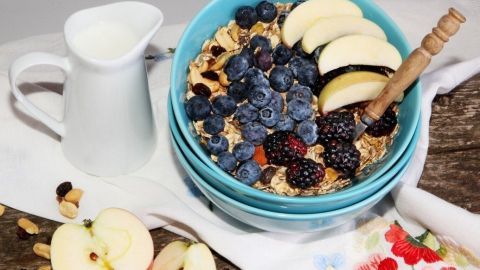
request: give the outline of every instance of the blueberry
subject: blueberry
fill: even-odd
[[[242,6],[236,11],[235,16],[235,20],[237,24],[238,25],[243,29],[250,29],[253,25],[257,23],[258,19],[257,14],[254,8],[249,6]]]
[[[300,121],[306,120],[310,118],[312,114],[313,111],[310,103],[303,101],[305,100],[299,99],[294,99],[287,103],[287,111],[289,115],[293,120]]]
[[[248,70],[249,66],[248,60],[244,57],[240,55],[235,55],[230,58],[226,64],[224,68],[224,71],[227,75],[228,80],[231,81],[237,81],[242,79],[246,71]]]
[[[235,114],[235,119],[237,119],[241,124],[245,124],[251,122],[252,122],[258,119],[258,109],[252,105],[247,103],[239,106]]]
[[[247,91],[246,86],[243,82],[235,81],[236,82],[232,82],[228,87],[227,91],[227,95],[232,97],[237,103],[239,103],[243,101],[247,98]]]
[[[254,85],[253,87],[249,89],[248,98],[249,103],[258,108],[262,108],[269,104],[271,100],[272,96],[272,92],[269,88],[269,87],[262,85]]]
[[[277,22],[277,23],[280,29],[281,28],[282,28],[284,23],[286,19],[289,14],[289,12],[287,11],[282,11],[279,16]]]
[[[277,111],[280,112],[282,112],[284,107],[284,102],[283,98],[280,93],[276,92],[277,91],[272,91],[271,94],[272,94],[272,98],[270,102],[267,106],[271,107]]]
[[[301,4],[305,2],[307,0],[297,0],[296,2],[292,4],[291,10],[295,9],[297,7]]]
[[[268,79],[264,75],[263,71],[257,68],[251,68],[245,73],[244,77],[244,81],[246,85],[247,89],[248,89],[255,85],[263,85],[267,87],[269,87],[269,83]]]
[[[257,162],[253,160],[248,160],[241,164],[238,168],[236,174],[236,178],[241,182],[247,185],[253,185],[256,181],[260,179],[261,173],[261,168]]]
[[[294,44],[294,46],[292,48],[296,56],[304,58],[310,58],[311,56],[311,55],[305,52],[302,47],[302,42],[301,40]]]
[[[309,120],[305,120],[300,123],[297,127],[296,133],[298,134],[307,145],[314,145],[317,141],[319,135],[318,132],[318,127],[314,121]]]
[[[210,153],[214,155],[217,155],[223,152],[228,150],[228,146],[229,144],[227,139],[223,136],[214,135],[208,140],[207,144],[207,148]]]
[[[287,92],[293,84],[294,78],[293,79],[293,74],[291,70],[284,66],[276,66],[271,70],[269,78],[270,85],[275,91],[283,93],[283,92]]]
[[[272,127],[276,125],[280,119],[280,112],[273,108],[267,106],[259,111],[259,120],[264,126],[268,127]]]
[[[289,48],[282,44],[280,44],[275,47],[275,48],[272,55],[273,59],[273,63],[274,63],[277,65],[284,65],[288,63],[288,62],[291,58],[293,54],[291,50]]]
[[[223,131],[225,126],[225,122],[223,117],[219,115],[211,115],[206,118],[203,124],[203,128],[205,132],[211,135],[215,135]]]
[[[295,127],[295,121],[292,119],[286,114],[282,114],[281,113],[279,122],[275,125],[274,129],[278,131],[293,131]]]
[[[185,105],[186,114],[191,120],[196,121],[202,120],[209,116],[211,112],[211,104],[208,98],[204,96],[194,96],[187,101]]]
[[[319,79],[319,71],[317,65],[313,63],[310,62],[302,66],[297,72],[297,79],[300,85],[301,84],[310,87],[315,87]]]
[[[252,67],[253,65],[254,54],[254,50],[248,47],[244,47],[240,53],[239,55],[247,59],[249,67]]]
[[[273,64],[272,62],[273,60],[269,52],[266,51],[261,49],[255,54],[254,61],[254,66],[257,67],[263,71],[267,71],[271,68]]]
[[[313,94],[310,88],[309,87],[298,84],[294,84],[287,93],[286,100],[288,102],[294,99],[301,99],[309,103],[311,103],[313,98]]]
[[[271,22],[276,18],[277,14],[277,9],[275,5],[271,3],[266,1],[261,1],[256,7],[257,16],[259,20],[266,23],[270,23]]]
[[[237,165],[237,161],[231,152],[223,152],[219,154],[218,157],[217,163],[219,167],[225,171],[230,172],[234,171]]]
[[[233,114],[236,110],[237,109],[237,105],[234,99],[230,96],[226,95],[221,95],[223,96],[219,96],[215,97],[212,103],[213,112],[219,115],[224,116],[229,116]]]
[[[252,143],[248,142],[240,142],[234,146],[232,151],[235,158],[239,161],[244,161],[252,158],[254,154],[255,150],[255,146]]]
[[[267,133],[267,129],[261,124],[257,122],[251,122],[242,126],[242,130],[241,133],[244,139],[254,144],[255,145],[259,145],[263,143],[268,134]]]
[[[294,57],[290,59],[292,60],[289,61],[288,66],[292,72],[295,78],[297,78],[298,74],[298,70],[300,70],[301,69],[303,65],[307,65],[309,62],[308,60],[297,56]]]
[[[269,53],[273,52],[272,51],[272,48],[271,43],[269,39],[263,36],[259,35],[255,35],[255,36],[251,38],[250,43],[250,48],[255,51],[257,48],[261,48],[261,49],[266,51]]]

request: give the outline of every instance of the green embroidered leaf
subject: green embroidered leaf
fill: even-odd
[[[455,256],[455,261],[456,265],[462,267],[462,268],[468,266],[469,264],[468,259],[462,255],[461,254],[457,254],[459,255]]]
[[[448,251],[444,246],[440,245],[440,246],[437,251],[436,251],[439,256],[443,259],[447,256]]]
[[[375,232],[368,237],[366,241],[365,246],[368,251],[372,250],[379,242],[380,238],[380,236],[378,232]]]
[[[424,245],[435,251],[435,250],[439,249],[440,245],[436,238],[431,232],[427,231],[422,238],[422,240],[420,240]]]

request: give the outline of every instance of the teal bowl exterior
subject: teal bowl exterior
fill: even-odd
[[[183,154],[188,157],[190,165],[195,169],[196,173],[216,189],[225,195],[235,200],[253,207],[276,212],[303,214],[310,213],[317,213],[335,210],[346,207],[367,198],[379,190],[399,172],[408,162],[413,154],[420,132],[420,121],[410,144],[402,156],[397,162],[389,171],[366,186],[362,185],[357,185],[347,190],[349,192],[341,191],[335,193],[312,197],[300,198],[296,197],[276,196],[278,200],[261,200],[256,197],[250,196],[234,188],[224,185],[216,171],[207,166],[195,155],[187,144],[184,137],[181,133],[177,124],[173,116],[172,105],[169,99],[168,104],[169,125],[172,135],[181,149]]]
[[[389,181],[378,191],[366,199],[349,206],[332,211],[312,214],[298,214],[280,213],[257,208],[239,202],[227,196],[210,185],[208,180],[198,174],[190,163],[190,156],[183,153],[183,147],[176,143],[176,136],[172,134],[172,144],[179,160],[185,170],[195,184],[207,198],[223,211],[232,217],[242,222],[266,231],[286,233],[298,233],[319,231],[333,228],[345,224],[361,214],[367,211],[377,203],[389,193],[399,181],[406,170],[408,166],[405,164],[398,174]],[[215,179],[210,179],[210,181],[215,181]]]
[[[292,205],[299,204],[311,204],[319,203],[327,197],[322,196],[310,197],[289,197],[263,192],[239,182],[233,177],[219,168],[210,158],[208,154],[199,143],[193,126],[186,114],[184,107],[185,94],[189,61],[196,57],[205,39],[211,38],[218,26],[227,24],[232,18],[237,7],[241,5],[255,5],[260,0],[247,0],[235,1],[213,0],[194,18],[185,31],[177,47],[172,66],[171,79],[171,88],[170,92],[173,106],[174,117],[188,145],[204,164],[199,166],[209,166],[218,176],[218,181],[227,188],[259,201]],[[407,92],[404,100],[400,105],[400,112],[398,118],[400,129],[393,143],[385,157],[365,170],[356,180],[354,185],[332,195],[333,196],[348,196],[349,192],[363,189],[367,190],[369,185],[394,167],[398,160],[403,154],[410,143],[415,132],[420,115],[421,89],[420,84],[416,83]],[[404,58],[408,55],[411,50],[405,38],[400,30],[392,20],[377,6],[371,0],[352,0],[364,11],[364,16],[380,25],[385,31],[390,42],[397,47]],[[289,2],[286,0],[282,0],[279,2]]]

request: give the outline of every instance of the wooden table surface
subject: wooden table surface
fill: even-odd
[[[450,94],[438,97],[434,100],[432,114],[430,134],[430,146],[426,166],[419,185],[423,189],[428,191],[454,204],[476,213],[480,213],[480,178],[479,174],[480,162],[480,111],[480,74],[461,85]],[[35,242],[49,243],[54,230],[61,224],[8,208],[0,219],[0,269],[17,270],[24,269],[33,270],[42,265],[48,265],[49,261],[34,255],[32,248]],[[21,217],[27,217],[38,224],[42,231],[39,235],[23,241],[19,240],[16,235],[16,221]],[[151,231],[154,240],[156,253],[164,246],[174,240],[183,238],[161,228]],[[221,257],[216,254],[217,269],[239,269]]]

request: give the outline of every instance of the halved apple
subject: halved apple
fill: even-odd
[[[362,65],[385,66],[395,70],[402,64],[402,58],[398,50],[392,45],[384,40],[375,37],[363,35],[349,35],[337,39],[331,42],[324,48],[319,57],[318,62],[319,70],[322,75],[343,66],[354,65]]]
[[[51,261],[53,269],[58,270],[116,270],[147,269],[152,263],[154,249],[152,239],[148,230],[140,220],[129,212],[121,209],[113,208],[102,210],[94,221],[86,221],[83,225],[75,224],[64,224],[57,229],[54,234],[51,243]]]
[[[363,71],[359,71],[357,72],[352,72],[341,75],[332,80],[324,87],[319,96],[318,101],[318,105],[319,109],[323,114],[351,104],[375,99],[383,89],[389,80],[389,78],[378,73]],[[395,101],[400,102],[403,100],[403,92]]]
[[[318,47],[328,43],[338,38],[343,36],[356,34],[372,36],[380,39],[386,41],[387,39],[386,35],[382,29],[378,25],[371,21],[358,16],[337,16],[335,17],[320,18],[312,25],[311,25],[305,33],[302,40],[302,47],[304,51],[310,54]]]
[[[283,43],[288,46],[291,47],[302,38],[309,27],[317,20],[322,17],[330,17],[343,15],[347,15],[360,17],[364,16],[360,8],[352,2],[347,0],[338,0],[334,1],[328,0],[309,0],[296,7],[287,17],[282,28],[281,32]]]

